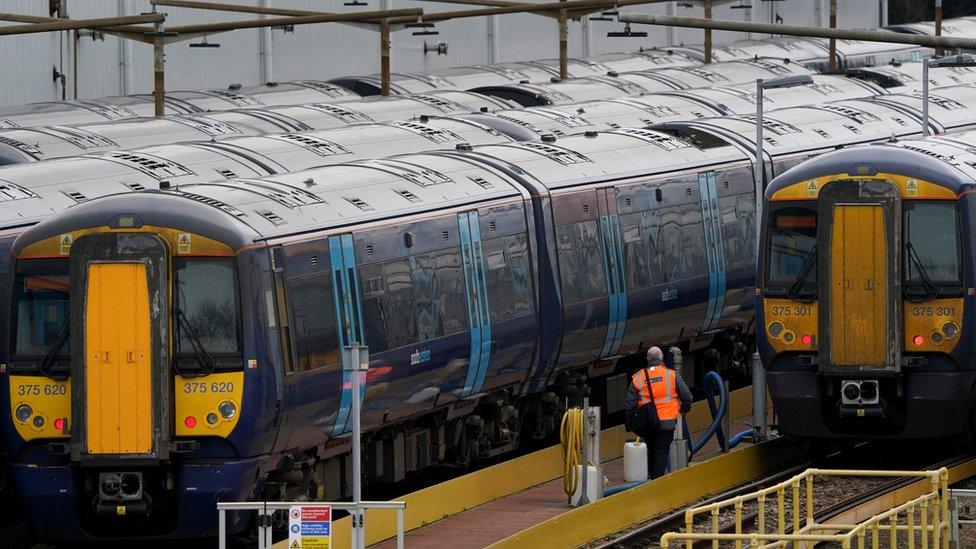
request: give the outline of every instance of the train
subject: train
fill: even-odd
[[[213,535],[214,500],[339,499],[349,493],[349,380],[339,364],[340,348],[354,341],[368,345],[371,358],[363,395],[366,482],[395,482],[435,467],[462,467],[553,435],[564,407],[586,394],[611,414],[621,411],[629,373],[650,344],[675,344],[685,351],[687,376],[692,384],[707,371],[745,372],[755,323],[755,161],[749,117],[721,116],[533,140],[512,140],[335,165],[291,173],[175,184],[165,176],[139,189],[104,186],[79,201],[67,200],[57,184],[0,204],[0,209],[37,212],[30,222],[7,226],[0,266],[9,289],[0,316],[8,331],[0,387],[4,443],[17,496],[32,526],[47,539],[94,541],[122,537],[169,538]],[[763,177],[768,180],[820,153],[918,135],[921,119],[905,104],[860,98],[769,112]],[[961,109],[933,110],[932,127],[940,131],[965,128]],[[947,96],[976,93],[976,88],[961,86],[938,91]],[[232,516],[230,530],[246,529],[247,516]],[[123,397],[126,414],[111,406]]]
[[[780,428],[785,433],[811,439],[927,439],[973,435],[976,424],[976,372],[972,361],[974,341],[970,328],[974,321],[972,224],[974,207],[971,196],[976,182],[976,134],[968,132],[919,140],[910,140],[834,152],[806,161],[773,180],[763,195],[761,284],[757,292],[757,338]]]

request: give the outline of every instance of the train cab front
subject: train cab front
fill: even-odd
[[[772,183],[766,194],[758,314],[758,340],[780,428],[785,433],[814,438],[931,438],[959,435],[972,417],[974,385],[971,336],[964,333],[970,322],[973,289],[967,289],[960,235],[964,220],[955,186],[900,174],[920,172],[917,164],[889,173],[857,158],[876,149],[869,147],[858,152],[835,153],[788,172]],[[941,172],[932,170],[931,180],[939,181]]]
[[[193,219],[191,206],[178,213],[165,213],[175,198],[147,192],[145,197],[107,198],[73,208],[23,233],[15,243],[8,322],[10,337],[6,368],[10,417],[7,435],[14,487],[32,524],[45,538],[80,540],[135,536],[199,535],[214,527],[202,517],[215,513],[214,501],[222,494],[232,498],[246,498],[240,480],[246,470],[253,487],[253,463],[240,459],[242,447],[235,442],[235,432],[246,408],[237,254],[225,235]]]

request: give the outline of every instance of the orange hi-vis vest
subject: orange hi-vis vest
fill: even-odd
[[[632,377],[632,383],[638,394],[637,407],[647,405],[653,402],[656,407],[658,416],[661,421],[678,419],[680,402],[677,396],[676,373],[664,366],[653,366],[635,373]]]

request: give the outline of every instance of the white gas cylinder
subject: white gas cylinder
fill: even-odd
[[[594,466],[588,466],[587,469],[586,487],[587,491],[587,497],[590,503],[595,502],[598,498],[599,491],[602,485],[602,480],[599,476],[599,470]],[[571,506],[577,506],[582,494],[581,488],[583,484],[582,467],[577,464],[576,472],[580,480],[577,485],[576,489],[571,499]]]
[[[639,440],[625,442],[623,455],[624,467],[624,480],[628,482],[647,480],[648,476],[647,454],[648,450],[646,444]]]

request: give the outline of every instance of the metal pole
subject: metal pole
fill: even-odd
[[[764,169],[765,165],[764,160],[764,143],[763,139],[764,121],[764,101],[763,92],[764,80],[760,78],[756,82],[756,148],[755,152],[756,156],[756,161],[754,169],[755,179],[755,215],[756,251],[758,258],[761,229],[760,230],[762,215],[762,199],[765,187],[764,181],[765,177]]]
[[[712,33],[711,29],[705,29],[704,34],[704,63],[709,65],[712,61]],[[705,0],[704,7],[704,15],[705,19],[712,19],[712,0]]]
[[[691,28],[709,28],[729,31],[762,33],[789,36],[801,36],[886,43],[909,44],[932,48],[938,47],[969,50],[976,49],[976,39],[944,36],[940,37],[897,33],[887,31],[829,28],[824,28],[811,26],[759,23],[740,21],[671,16],[628,12],[618,15],[619,22],[628,23],[645,24]]]
[[[576,504],[577,508],[590,503],[588,495],[588,464],[590,457],[589,453],[590,447],[590,440],[584,431],[582,453],[582,464],[580,483],[580,497]],[[584,397],[582,410],[583,424],[584,430],[587,423],[586,419],[589,413],[589,401],[588,397]]]
[[[767,411],[766,400],[766,383],[764,370],[758,351],[752,355],[753,408],[753,423],[756,433],[754,437],[754,442],[764,440],[766,437],[767,426],[766,421]]]
[[[942,0],[935,0],[934,14],[935,24],[935,36],[940,37],[942,36],[942,19],[943,17]],[[941,48],[935,50],[935,56],[942,56],[943,52]]]
[[[669,452],[669,463],[671,473],[687,467],[689,454],[684,431],[684,423],[683,418],[679,415],[676,425],[673,438]],[[672,358],[672,365],[676,375],[683,377],[684,372],[683,367],[683,356],[681,350],[676,347],[671,347],[670,351]],[[653,451],[648,443],[648,452]]]
[[[563,80],[568,79],[568,29],[567,14],[566,10],[559,10],[558,14],[559,38],[558,50],[559,64],[559,78]]]
[[[351,373],[351,405],[350,418],[352,434],[352,476],[353,502],[356,506],[352,513],[352,548],[357,549],[362,546],[362,517],[359,505],[361,501],[361,422],[360,413],[361,409],[360,396],[360,347],[358,342],[353,342],[348,349],[346,367]]]
[[[266,27],[261,29],[260,42],[260,53],[262,76],[262,82],[267,83],[274,81],[273,62],[273,36],[271,27]],[[259,8],[267,8],[270,0],[261,0],[259,4]],[[267,19],[267,15],[261,15],[259,19]]]
[[[837,72],[837,61],[836,38],[829,38],[829,63],[828,72],[833,73]],[[836,29],[837,23],[837,0],[830,0],[829,15],[829,27],[832,29]]]
[[[596,469],[598,482],[597,499],[603,498],[602,484],[603,474],[600,444],[601,428],[600,407],[592,407],[590,410],[590,425],[592,440],[591,451],[592,459]]]
[[[226,512],[222,509],[218,509],[218,526],[219,530],[218,537],[218,549],[226,549]]]
[[[158,34],[153,39],[154,84],[154,116],[164,116],[165,83],[164,62],[164,38]]]
[[[14,35],[91,28],[101,29],[128,25],[134,23],[162,23],[166,17],[162,14],[145,14],[143,15],[90,19],[62,20],[21,25],[13,25],[0,27],[0,35]],[[4,15],[0,19],[5,20],[9,19]]]
[[[401,508],[397,508],[397,549],[404,549],[404,510]]]
[[[930,135],[929,126],[929,60],[923,60],[922,97],[922,133],[923,137],[927,137]]]
[[[380,30],[381,70],[381,96],[390,96],[390,24],[388,19],[383,19],[380,25]]]
[[[725,444],[723,450],[724,454],[730,450],[731,432],[731,409],[727,401],[725,408],[726,407],[723,427],[725,435]],[[726,399],[728,397],[730,391],[729,380],[724,380]]]

